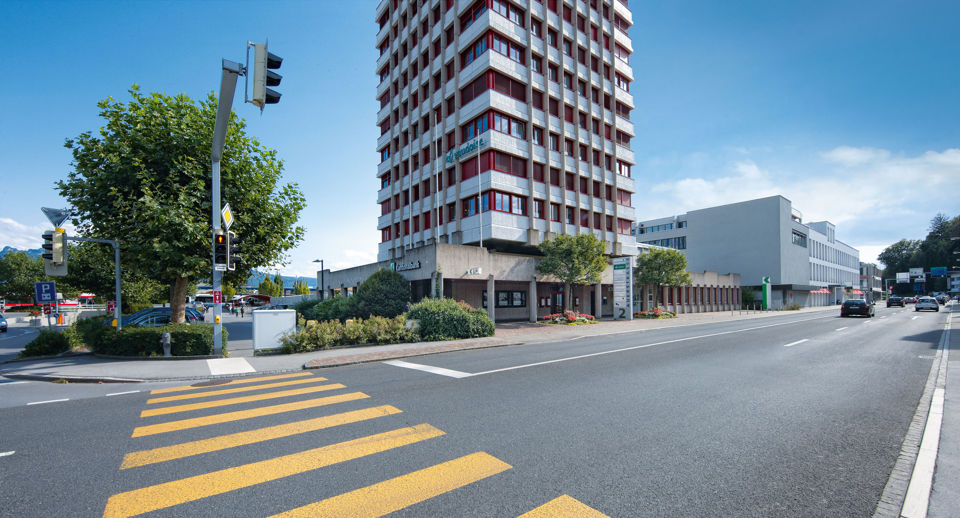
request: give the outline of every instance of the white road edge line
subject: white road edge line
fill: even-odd
[[[10,385],[19,384],[23,384],[28,382],[26,381],[10,381],[6,382],[0,382],[0,386]]]
[[[914,320],[920,317],[917,316],[914,316],[910,319],[912,320]]]
[[[835,331],[841,331],[848,328],[849,327],[845,326],[840,328],[835,329]]]
[[[9,456],[14,454],[16,452],[14,451],[9,451],[7,452],[0,452],[0,457]]]
[[[816,317],[808,319],[777,323],[754,327],[708,334],[671,340],[636,346],[621,348],[608,351],[603,351],[581,355],[527,364],[490,370],[471,374],[472,376],[476,376],[501,372],[543,365],[598,356],[652,347],[654,346],[712,337],[737,333],[767,328],[800,323],[812,320],[822,319],[827,317]]]
[[[109,393],[105,395],[107,396],[112,396],[130,394],[134,393],[138,393],[141,391],[139,390],[131,390],[133,391],[129,391],[114,393]]]
[[[382,363],[398,367],[412,369],[455,378],[464,378],[474,375],[470,373],[426,365],[407,362],[400,360],[389,360]]]
[[[794,345],[796,345],[809,341],[809,339],[802,339],[797,341],[789,343],[790,344],[785,344],[784,347],[790,347]]]
[[[50,403],[59,402],[69,401],[68,397],[67,399],[60,399],[43,401],[26,403],[26,405],[34,405]]]

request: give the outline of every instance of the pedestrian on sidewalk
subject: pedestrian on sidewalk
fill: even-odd
[[[243,305],[241,305],[240,308],[240,315],[242,319],[245,315],[245,309]]]

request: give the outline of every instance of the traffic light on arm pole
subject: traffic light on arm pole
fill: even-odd
[[[229,255],[228,239],[226,233],[219,229],[215,231],[214,238],[214,264],[226,265],[228,262]]]
[[[229,271],[234,271],[237,265],[242,262],[240,244],[240,238],[232,231],[227,233],[228,251],[227,267]]]
[[[44,251],[42,254],[44,261],[45,274],[53,276],[61,276],[67,274],[67,262],[66,235],[62,228],[56,230],[44,232],[42,236],[44,240],[42,247]]]
[[[267,51],[267,44],[252,44],[254,48],[253,83],[253,91],[251,103],[263,109],[266,104],[277,104],[282,94],[266,87],[271,86],[278,86],[282,80],[282,76],[271,70],[281,68],[282,58]]]

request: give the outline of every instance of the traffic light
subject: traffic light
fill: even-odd
[[[216,229],[214,236],[214,264],[219,265],[225,265],[228,263],[229,255],[229,248],[227,235],[222,230]]]
[[[243,261],[240,255],[240,238],[232,231],[227,233],[227,245],[228,249],[227,266],[228,270],[233,271],[235,270],[237,265]]]
[[[267,44],[252,44],[255,50],[253,70],[253,94],[250,102],[263,109],[266,104],[275,104],[279,102],[281,94],[266,86],[279,86],[282,76],[271,70],[281,68],[282,58],[267,51]]]
[[[44,263],[45,274],[53,276],[61,276],[67,274],[67,262],[66,235],[61,229],[44,232],[42,236],[44,240],[42,247],[45,252],[41,253]]]

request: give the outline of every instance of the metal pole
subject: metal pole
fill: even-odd
[[[325,283],[324,263],[322,259],[320,262],[321,266],[321,292],[320,301],[325,300],[325,287],[324,289]]]
[[[480,140],[478,134],[477,141],[477,168],[478,186],[477,211],[479,218],[479,245],[481,249],[483,246],[483,238],[482,227],[483,223],[482,218],[482,193],[480,161]]]
[[[112,244],[114,249],[115,261],[115,289],[116,305],[114,311],[114,315],[117,322],[117,329],[118,331],[122,330],[121,295],[121,280],[120,257],[119,243],[115,241]]]

